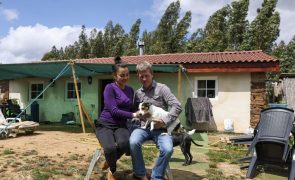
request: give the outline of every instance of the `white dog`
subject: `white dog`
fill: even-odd
[[[141,128],[146,129],[149,124],[150,124],[150,130],[152,130],[154,129],[154,125],[155,123],[151,120],[156,118],[163,119],[168,116],[168,112],[159,107],[155,106],[150,103],[146,102],[144,102],[139,104],[139,114],[140,116],[144,116],[146,118],[146,122],[144,126]],[[179,122],[179,120],[174,120],[167,128],[167,134],[171,135],[171,133],[175,127],[176,127]]]

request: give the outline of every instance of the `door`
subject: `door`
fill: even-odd
[[[101,82],[99,83],[101,87],[100,86],[101,92],[99,96],[99,99],[101,99],[100,104],[100,108],[101,106],[100,111],[101,112],[103,110],[104,106],[104,100],[103,93],[106,85],[113,82],[115,80],[111,79],[104,79],[99,81]]]

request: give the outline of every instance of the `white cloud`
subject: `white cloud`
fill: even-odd
[[[66,26],[59,28],[49,28],[45,26],[40,24],[36,24],[35,26],[20,26],[16,28],[10,28],[8,35],[0,40],[0,63],[22,63],[40,60],[45,53],[51,50],[52,46],[54,45],[58,48],[67,46],[77,40],[79,35],[81,31],[81,26]]]
[[[279,1],[277,6],[277,10],[279,11],[281,19],[280,26],[280,36],[278,39],[278,41],[284,40],[287,44],[290,41],[295,34],[295,30],[294,32],[295,26],[295,21],[293,20],[292,20],[295,16],[295,10],[294,12],[295,6],[295,1],[288,0],[286,1]]]
[[[3,8],[2,13],[6,19],[6,20],[11,21],[18,19],[18,14],[19,14],[17,10],[13,9],[4,9]]]
[[[199,28],[204,28],[209,17],[217,10],[221,8],[227,4],[229,4],[235,0],[180,0],[181,10],[181,14],[187,11],[192,11],[192,20],[191,25],[190,32],[195,32]],[[295,0],[283,0],[278,2],[276,10],[280,13],[281,19],[280,30],[280,36],[277,41],[283,40],[288,43],[295,34],[294,30],[295,28],[295,21],[291,21],[295,15]],[[159,20],[170,3],[175,2],[175,0],[154,0],[151,10],[148,14],[158,23]],[[257,13],[257,8],[261,7],[263,0],[250,0],[250,4],[247,18],[250,22],[256,17]]]

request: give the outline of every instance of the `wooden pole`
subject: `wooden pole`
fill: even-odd
[[[83,133],[85,133],[84,119],[83,118],[82,109],[80,101],[80,96],[79,94],[77,82],[75,72],[74,64],[72,61],[72,71],[74,82],[75,90],[78,104],[79,110],[80,119],[82,126]]]
[[[91,126],[95,133],[95,128],[92,122],[92,120],[87,111],[85,107],[82,102],[83,101],[80,102],[82,109],[82,110],[88,121],[88,122]]]
[[[178,99],[180,102],[181,94],[181,77],[182,65],[179,65],[178,74]]]

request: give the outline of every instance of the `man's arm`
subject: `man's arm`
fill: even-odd
[[[171,122],[176,120],[181,112],[182,112],[181,104],[180,103],[175,96],[171,91],[166,85],[163,85],[160,91],[161,94],[165,102],[168,106],[170,109],[167,117],[162,119],[166,125],[169,125]]]

